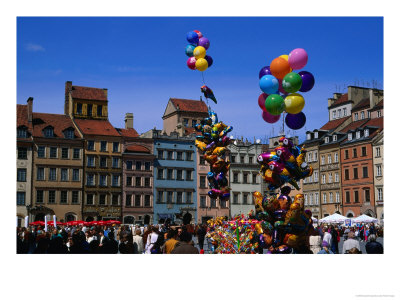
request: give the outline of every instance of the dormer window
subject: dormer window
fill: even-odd
[[[348,140],[351,141],[352,139],[352,133],[348,133]]]
[[[354,116],[354,121],[358,121],[358,113],[355,113]]]
[[[337,141],[337,135],[333,135],[333,141]]]
[[[341,118],[342,112],[342,111],[340,108],[338,111],[338,118]]]
[[[329,143],[329,137],[325,137],[325,143]]]
[[[309,133],[307,133],[307,140],[311,140],[311,134]]]
[[[358,131],[356,133],[356,139],[359,139],[360,137],[361,133],[362,132]]]
[[[333,111],[333,119],[337,118],[336,117],[336,111]]]
[[[347,109],[345,108],[343,108],[343,116],[347,116]]]
[[[54,128],[52,127],[46,127],[43,131],[45,137],[54,137]]]
[[[19,127],[21,128],[17,128],[17,137],[20,138],[27,138],[27,131],[26,127]]]
[[[65,129],[64,134],[65,138],[69,139],[73,139],[74,137],[74,129],[70,128],[66,130]]]
[[[369,129],[364,129],[364,137],[368,137],[369,135]]]
[[[363,110],[360,115],[360,119],[363,120],[365,118],[365,114]]]
[[[382,116],[382,111],[380,110],[377,111],[377,116],[378,118]]]
[[[314,138],[318,138],[318,132],[315,132],[314,134]]]

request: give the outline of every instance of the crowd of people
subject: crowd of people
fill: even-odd
[[[193,225],[172,226],[168,224],[143,226],[125,225],[85,226],[86,225],[48,227],[46,232],[42,226],[33,226],[17,228],[17,254],[128,254],[195,254],[204,253],[204,245],[207,232],[207,224]],[[316,226],[309,238],[309,248],[303,253],[316,254],[356,254],[363,253],[359,243],[365,243],[365,250],[367,254],[383,254],[383,245],[377,241],[377,236],[383,236],[383,227],[377,227],[372,223],[359,226],[347,227],[335,225],[324,225]],[[209,242],[208,253],[212,252],[213,247]],[[339,242],[343,239],[342,249],[339,249]],[[192,237],[197,236],[197,246]],[[259,253],[263,253],[261,248]]]

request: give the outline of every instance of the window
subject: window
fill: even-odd
[[[345,194],[346,196],[346,203],[350,203],[350,192],[348,191],[347,190]]]
[[[99,197],[99,205],[103,206],[107,205],[106,202],[106,194],[100,194]]]
[[[75,159],[79,159],[80,157],[80,149],[78,148],[74,148],[73,151],[73,158]]]
[[[94,167],[95,165],[95,157],[90,155],[90,157],[88,154],[87,159],[87,167]]]
[[[232,155],[231,158],[231,162],[234,163],[236,162],[236,156]]]
[[[318,153],[316,150],[314,153],[314,161],[318,161]]]
[[[112,160],[112,167],[114,168],[118,168],[119,166],[119,158],[117,157],[113,157]]]
[[[71,128],[64,131],[64,137],[68,139],[74,139],[74,129]]]
[[[43,203],[44,199],[44,194],[43,190],[37,190],[36,193],[36,202],[39,203]]]
[[[353,168],[353,176],[354,174],[353,178],[355,179],[358,179],[358,169],[357,168]]]
[[[319,193],[315,193],[314,196],[315,194],[315,205],[319,205]]]
[[[314,134],[314,138],[318,138],[318,132],[317,130]]]
[[[54,190],[50,190],[49,192],[48,190],[48,203],[50,204],[54,204],[56,201],[55,196],[56,192]]]
[[[325,143],[329,143],[329,137],[325,137]]]
[[[141,170],[142,168],[142,162],[140,161],[136,161],[136,170]]]
[[[352,139],[352,133],[348,133],[348,140],[351,141]]]
[[[364,167],[363,168],[363,178],[368,178],[368,167],[366,166]]]
[[[349,159],[349,151],[347,150],[345,150],[345,159]]]
[[[201,208],[205,208],[206,206],[206,196],[200,196],[200,206]]]
[[[310,162],[312,161],[312,153],[309,152],[307,155],[307,161]]]
[[[78,204],[79,202],[79,192],[77,191],[72,191],[72,202],[70,203],[74,204]]]
[[[347,108],[343,108],[343,116],[347,116]]]
[[[335,182],[339,182],[339,174],[337,173],[335,173]]]
[[[44,180],[44,168],[42,167],[38,167],[37,170],[37,180]]]
[[[309,133],[307,133],[307,140],[311,140],[311,134]]]
[[[17,169],[17,181],[20,182],[26,182],[26,178],[27,170],[24,168],[21,168]]]
[[[119,186],[119,175],[112,175],[112,186],[116,187]]]
[[[82,103],[77,103],[77,114],[81,115],[82,113]]]
[[[245,193],[243,195],[243,204],[247,204],[248,202],[248,195],[249,194]]]
[[[162,160],[164,156],[164,151],[162,150],[158,150],[158,159]]]
[[[376,176],[382,176],[382,169],[381,165],[376,165]]]
[[[328,155],[328,164],[331,164],[332,163],[332,159],[331,155]]]
[[[87,142],[87,149],[91,151],[94,151],[95,149],[94,141],[92,140],[88,141]]]
[[[148,171],[149,171],[151,166],[150,162],[145,162],[144,167],[145,165],[145,170]]]
[[[119,150],[119,142],[113,142],[113,152],[118,152]]]
[[[249,160],[249,164],[253,164],[253,156],[249,156],[248,158]]]
[[[334,156],[334,162],[337,163],[338,163],[338,153],[335,153]]]
[[[200,188],[205,188],[206,186],[206,176],[200,176]]]
[[[357,203],[359,202],[359,198],[358,195],[359,197],[358,191],[354,191],[354,202]]]
[[[236,192],[233,196],[233,204],[238,204],[238,195]]]
[[[164,169],[158,169],[158,174],[157,179],[164,179]]]
[[[132,177],[128,176],[127,178],[126,176],[126,186],[131,186],[132,184]]]
[[[43,132],[45,137],[49,138],[54,137],[54,129],[52,127],[48,127],[44,129]]]
[[[380,157],[381,155],[380,147],[376,147],[376,157]]]
[[[382,116],[382,111],[380,110],[377,111],[377,116],[378,118]]]
[[[210,205],[211,208],[216,208],[216,199],[215,198],[211,198]]]
[[[132,206],[132,195],[126,195],[126,201],[125,206],[128,207]]]
[[[169,160],[173,160],[173,151],[167,151],[167,159]]]
[[[369,129],[364,129],[364,137],[368,137],[369,135]]]
[[[360,139],[361,133],[362,132],[358,131],[356,133],[356,139]]]
[[[141,195],[135,195],[135,207],[140,207],[141,205]]]
[[[192,192],[186,192],[186,203],[192,203]]]
[[[188,127],[189,119],[188,118],[184,118],[183,121],[184,126],[187,127]]]
[[[49,171],[49,181],[55,181],[57,180],[56,175],[56,168],[50,168]]]
[[[357,148],[353,148],[353,158],[357,158]]]
[[[309,205],[313,205],[313,194],[310,194],[309,197]]]
[[[103,156],[101,156],[100,159],[100,168],[106,168],[107,166],[107,157]]]
[[[172,180],[173,178],[173,169],[167,169],[167,180]]]
[[[187,152],[186,155],[186,160],[188,161],[192,161],[193,160],[192,157],[192,152]]]
[[[367,117],[370,118],[371,116],[371,112],[369,110],[367,113]]]
[[[333,140],[334,142],[337,141],[337,135],[333,135]]]
[[[162,203],[164,198],[164,194],[163,191],[158,191],[158,202],[161,203]]]
[[[238,173],[234,173],[233,176],[233,183],[238,183]]]
[[[304,205],[307,206],[308,206],[308,194],[305,194],[304,197]]]
[[[91,104],[87,104],[87,114],[88,116],[92,116],[93,105]]]
[[[323,203],[326,204],[327,202],[327,197],[325,192],[323,195]]]
[[[103,187],[107,186],[107,175],[105,175],[101,174],[99,177],[99,186]]]
[[[326,175],[324,175],[326,174],[322,175],[322,184],[325,184],[326,182]]]
[[[186,173],[186,180],[189,180],[187,181],[193,180],[192,177],[192,170],[187,170]]]
[[[349,180],[349,169],[345,169],[345,180]]]
[[[25,192],[17,192],[17,205],[25,205]]]
[[[87,174],[87,185],[90,186],[94,186],[94,175],[92,174]]]
[[[68,159],[69,157],[69,148],[63,148],[62,147],[61,152],[62,150],[61,155],[62,153],[61,158],[64,159]]]
[[[336,119],[336,111],[333,111],[333,119]]]
[[[313,177],[311,176],[308,177],[309,183],[312,183],[313,181]]]
[[[362,156],[367,156],[367,148],[366,147],[362,147]]]
[[[131,161],[126,161],[126,169],[128,170],[132,170],[133,162]]]
[[[50,147],[50,158],[57,158],[57,147]]]
[[[325,163],[325,156],[321,156],[321,165],[324,165]]]
[[[341,118],[342,112],[342,111],[340,108],[338,111],[338,118]]]
[[[365,114],[363,110],[360,114],[360,118],[362,121],[365,117]]]
[[[182,204],[183,198],[183,193],[181,192],[177,192],[177,199],[176,203],[178,204]]]
[[[365,202],[370,202],[370,190],[369,189],[366,189],[364,190]]]
[[[252,176],[252,182],[253,184],[257,184],[257,173],[253,173]]]
[[[72,177],[72,181],[79,181],[79,176],[80,178],[79,173],[79,169],[74,169],[72,170],[73,172]]]
[[[172,202],[173,196],[173,192],[172,191],[168,191],[167,194],[167,204],[171,204]]]
[[[45,147],[43,146],[38,146],[37,157],[40,158],[45,158]]]
[[[68,192],[66,191],[61,191],[60,194],[60,204],[67,204],[68,200]]]
[[[196,125],[197,120],[196,122],[196,120],[192,120],[192,127],[194,128]]]
[[[177,154],[177,158],[175,159],[179,160],[183,160],[183,152],[179,151],[177,151],[176,156]]]
[[[17,138],[27,138],[27,132],[26,128],[17,128]]]
[[[64,168],[62,168],[61,171],[61,181],[68,181],[68,169]]]
[[[243,173],[243,183],[248,183],[248,173]]]
[[[107,151],[107,141],[101,141],[100,144],[100,151],[105,152]]]
[[[144,206],[146,207],[150,207],[150,195],[145,195],[144,202]]]
[[[86,197],[86,204],[89,205],[94,205],[94,195],[92,194],[87,194]]]
[[[240,162],[243,163],[245,162],[245,157],[244,156],[240,156]]]
[[[115,206],[119,205],[119,196],[117,194],[113,194],[112,197],[112,205]]]
[[[336,192],[336,203],[340,203],[340,193],[338,192]]]
[[[179,180],[183,180],[183,170],[179,169],[177,171],[177,178],[175,179]],[[201,184],[202,176],[200,178],[200,184]],[[199,186],[202,187],[201,185]]]
[[[329,173],[328,180],[329,183],[332,183],[332,177],[333,179],[332,173]]]
[[[381,188],[376,189],[378,190],[378,201],[383,201],[383,189]]]
[[[314,171],[314,182],[318,182],[319,180],[318,171]]]
[[[135,185],[136,187],[140,187],[141,185],[141,177],[136,177],[135,180]]]
[[[144,184],[145,186],[146,187],[150,187],[150,177],[146,177],[144,178],[145,182]]]
[[[354,121],[357,121],[358,119],[358,113],[355,113],[354,116]]]
[[[97,105],[97,116],[102,116],[102,105]]]

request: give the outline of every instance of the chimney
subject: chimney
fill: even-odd
[[[104,93],[107,100],[108,100],[108,89],[107,88],[103,88]]]
[[[72,89],[72,81],[66,81],[65,86],[65,98],[64,109],[64,113],[65,115],[69,115],[69,94]]]
[[[334,98],[335,100],[339,99],[342,95],[342,93],[334,93]]]
[[[133,113],[126,113],[125,118],[125,129],[133,129]]]
[[[33,102],[33,97],[29,97],[27,101],[27,108],[28,106],[27,112],[28,122],[32,122],[32,118]]]

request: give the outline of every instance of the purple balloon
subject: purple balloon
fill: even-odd
[[[265,75],[272,75],[272,74],[270,70],[270,66],[266,66],[262,68],[259,73],[259,79],[260,79]]]
[[[306,71],[302,71],[298,73],[301,77],[302,79],[302,85],[299,91],[303,92],[307,92],[311,90],[313,87],[315,83],[315,81],[314,77],[311,72]]]
[[[206,55],[205,58],[208,63],[208,67],[211,67],[212,63],[213,65],[213,60],[211,56]]]
[[[285,122],[288,127],[293,130],[297,130],[302,128],[305,125],[306,121],[306,117],[304,113],[302,112],[301,112],[297,114],[290,114],[288,113],[285,118]]]
[[[262,118],[263,118],[265,122],[273,124],[271,123],[273,123],[277,122],[280,118],[280,114],[278,115],[273,115],[266,111],[263,111],[262,114]]]
[[[201,37],[198,42],[198,46],[202,46],[207,50],[209,48],[210,44],[209,40],[207,38],[203,37]]]

